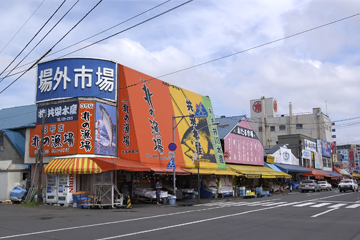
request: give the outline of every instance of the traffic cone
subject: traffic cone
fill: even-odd
[[[126,209],[132,209],[131,201],[130,196],[128,196]]]

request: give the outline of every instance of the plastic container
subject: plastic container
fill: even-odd
[[[169,205],[174,205],[176,201],[176,196],[169,195],[168,198]]]
[[[79,200],[81,200],[86,197],[85,194],[87,192],[76,192],[72,194],[73,199],[73,203],[78,203]]]

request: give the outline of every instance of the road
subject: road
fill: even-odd
[[[360,192],[353,192],[339,193],[338,190],[314,193],[297,193],[252,199],[232,198],[213,200],[202,200],[202,204],[190,204],[178,201],[178,205],[133,204],[134,209],[84,209],[64,207],[45,206],[32,208],[15,205],[0,204],[0,239],[145,239],[272,239],[277,240],[302,239],[360,239]]]

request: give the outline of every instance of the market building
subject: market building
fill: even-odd
[[[228,167],[243,176],[233,177],[233,184],[239,187],[244,187],[251,190],[252,186],[259,187],[263,186],[263,190],[274,190],[274,185],[285,184],[284,179],[290,179],[291,176],[274,167],[272,163],[265,164],[264,159],[264,148],[247,120],[246,116],[239,116],[227,117],[223,116],[215,119],[219,123],[218,128],[221,141],[223,146],[225,157],[225,161]]]
[[[37,116],[35,129],[26,129],[25,162],[35,168],[37,154],[41,146],[42,123],[44,120],[44,136],[43,141],[46,182],[46,201],[63,204],[70,203],[74,192],[84,191],[93,197],[107,189],[115,195],[120,193],[126,196],[153,196],[154,192],[148,189],[153,188],[157,177],[164,180],[164,189],[174,193],[176,188],[192,189],[196,188],[196,176],[191,175],[200,170],[204,175],[215,176],[238,175],[232,171],[227,169],[216,125],[211,102],[209,98],[159,80],[109,60],[90,58],[63,58],[38,64],[36,96]],[[196,164],[198,159],[201,164]]]

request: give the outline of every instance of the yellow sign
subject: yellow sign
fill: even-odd
[[[266,162],[269,163],[274,163],[275,157],[273,156],[267,156]]]

